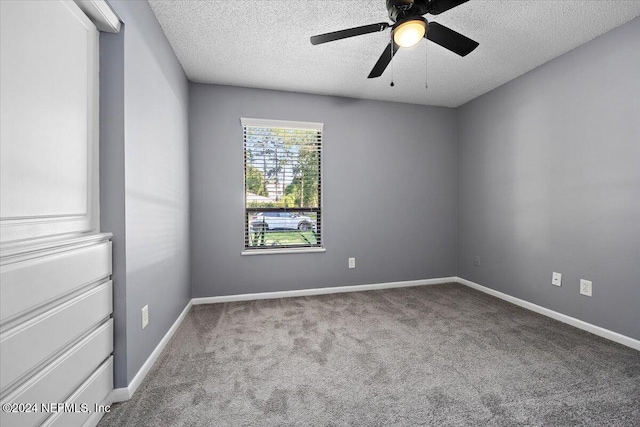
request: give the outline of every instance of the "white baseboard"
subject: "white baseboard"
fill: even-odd
[[[559,321],[602,337],[634,349],[640,351],[640,341],[635,339],[606,329],[586,322],[543,307],[498,291],[491,289],[460,277],[456,277],[455,281],[459,283],[501,299],[527,309]]]
[[[455,282],[459,278],[455,277],[439,278],[394,282],[360,285],[307,289],[259,293],[232,295],[227,296],[192,298],[192,305],[209,304],[242,301],[283,298],[343,293],[396,288],[418,286],[431,285]]]
[[[112,403],[123,402],[130,399],[151,369],[161,353],[169,341],[185,318],[192,305],[192,301],[189,301],[185,308],[151,354],[127,387],[114,389],[111,394],[111,399]]]
[[[128,387],[124,387],[122,388],[117,388],[113,390],[112,391],[110,397],[110,402],[109,404],[127,401],[131,398],[132,394]]]

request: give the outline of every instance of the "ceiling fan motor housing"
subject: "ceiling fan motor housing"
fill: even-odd
[[[397,23],[398,21],[408,17],[417,17],[428,13],[428,0],[386,0],[386,4],[390,20]]]

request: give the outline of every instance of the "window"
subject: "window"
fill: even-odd
[[[244,168],[245,224],[244,241],[245,253],[258,250],[270,250],[304,248],[322,248],[322,185],[321,172],[322,123],[293,122],[242,118],[241,122],[243,127],[244,141]]]

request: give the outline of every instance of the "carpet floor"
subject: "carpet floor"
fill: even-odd
[[[130,401],[114,405],[98,426],[110,426],[508,426],[640,426],[640,352],[529,311],[464,286],[451,284],[307,297],[194,306]]]

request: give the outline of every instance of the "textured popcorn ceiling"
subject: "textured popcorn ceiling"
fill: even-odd
[[[391,65],[379,79],[366,79],[389,39],[389,30],[314,46],[309,43],[309,36],[377,22],[389,22],[384,0],[262,0],[246,1],[148,0],[190,80],[200,82],[430,105],[457,107],[578,46],[640,15],[640,0],[586,1],[554,0],[473,0],[437,16],[426,15],[427,19],[447,26],[479,42],[480,46],[466,57],[462,58],[425,39],[413,48],[399,50]],[[427,57],[428,89],[425,89],[425,50]],[[391,74],[396,85],[390,88]]]

